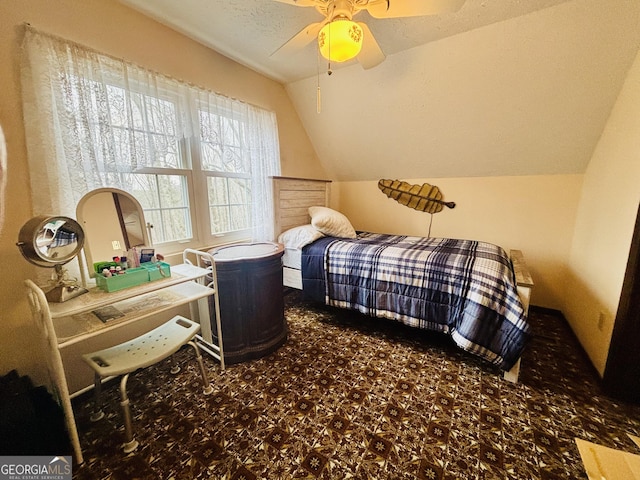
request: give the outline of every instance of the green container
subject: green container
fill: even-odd
[[[114,267],[118,266],[119,265],[115,262],[111,261],[104,261],[100,262],[97,262],[93,264],[95,273],[101,273],[105,268],[108,269],[113,266]]]
[[[126,269],[123,274],[106,277],[100,273],[96,273],[96,285],[101,289],[107,292],[112,292],[136,286],[149,282],[149,269],[141,267],[141,268]]]
[[[139,268],[145,268],[148,272],[148,281],[152,281],[159,280],[163,278],[171,277],[170,265],[165,262],[147,262],[141,264]]]

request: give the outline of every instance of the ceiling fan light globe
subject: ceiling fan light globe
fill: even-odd
[[[351,59],[357,56],[362,48],[363,32],[362,28],[356,23],[348,19],[336,19],[324,26],[321,30],[318,36],[318,43],[321,55],[328,60],[335,62],[343,62]]]

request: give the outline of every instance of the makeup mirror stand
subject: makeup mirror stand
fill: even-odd
[[[81,283],[84,288],[88,288],[88,273],[86,269],[87,267],[87,262],[86,257],[84,251],[84,247],[79,253],[77,257],[78,262],[79,266],[80,276]]]
[[[46,293],[45,295],[48,301],[56,303],[61,303],[69,300],[88,292],[88,290],[82,286],[77,285],[77,279],[68,277],[68,271],[60,264],[55,264],[54,269],[57,276],[57,280],[53,288]]]
[[[36,266],[55,269],[55,279],[52,287],[45,294],[48,301],[55,303],[61,303],[88,292],[86,288],[77,284],[77,279],[69,277],[68,272],[63,265],[73,260],[82,250],[84,243],[84,232],[81,226],[74,220],[68,217],[40,215],[32,218],[24,224],[19,233],[17,245],[25,259]]]

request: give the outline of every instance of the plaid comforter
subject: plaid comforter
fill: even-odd
[[[366,315],[394,319],[414,327],[447,333],[459,347],[480,357],[508,371],[520,356],[529,337],[529,329],[523,307],[518,296],[513,268],[510,260],[502,248],[488,243],[466,240],[413,237],[360,232],[357,239],[340,239],[325,237],[304,248],[302,262],[303,290],[317,300],[333,306],[356,310]]]

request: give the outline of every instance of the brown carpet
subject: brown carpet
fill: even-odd
[[[286,315],[290,331],[287,343],[269,357],[229,367],[222,374],[216,361],[204,356],[215,393],[204,397],[191,348],[175,354],[183,370],[174,376],[167,361],[133,374],[128,382],[139,449],[125,456],[120,447],[124,436],[116,381],[105,387],[105,419],[95,424],[88,421],[93,397],[89,394],[73,400],[86,462],[73,470],[75,479],[343,479],[587,479],[573,437],[640,453],[625,433],[640,435],[640,407],[613,401],[600,393],[597,377],[561,316],[536,309],[529,315],[536,336],[525,352],[519,384],[506,383],[497,369],[455,348],[445,337],[417,331],[391,321],[370,319],[361,315],[307,304],[296,291],[286,291]]]

